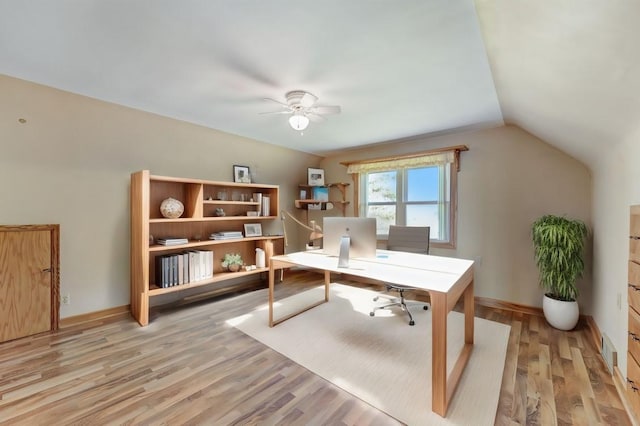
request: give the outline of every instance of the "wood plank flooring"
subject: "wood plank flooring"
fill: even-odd
[[[396,425],[400,423],[226,324],[226,320],[248,312],[266,301],[264,293],[248,293],[152,311],[151,324],[143,329],[131,318],[112,319],[71,326],[54,333],[48,333],[0,344],[0,424],[50,425],[141,424],[189,424],[220,425],[252,424],[337,425]],[[512,325],[496,421],[496,425],[577,425],[590,424],[631,425],[611,379],[583,323],[570,333],[549,328],[542,317],[493,308],[476,307],[476,316]],[[283,297],[322,282],[321,274],[306,272],[286,272],[286,284],[277,286],[277,297]]]

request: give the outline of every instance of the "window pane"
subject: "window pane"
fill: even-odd
[[[408,169],[407,172],[407,201],[437,201],[439,196],[439,169],[436,165],[431,167]]]
[[[430,226],[430,239],[440,239],[439,230],[440,226],[439,219],[439,212],[438,205],[406,205],[406,226]]]
[[[388,225],[429,226],[432,239],[436,242],[445,244],[449,243],[455,224],[450,222],[452,205],[456,202],[451,198],[454,184],[451,180],[452,166],[444,163],[437,165],[428,165],[375,172],[361,173],[359,183],[361,188],[360,197],[359,215],[377,218],[377,234],[381,236],[388,235]]]
[[[367,217],[375,217],[377,225],[377,234],[379,235],[388,233],[389,225],[396,223],[396,205],[379,205],[377,206],[368,206],[367,213]]]
[[[387,202],[389,201],[394,202],[396,201],[396,171],[387,171],[389,172],[370,173],[367,177],[367,202]]]

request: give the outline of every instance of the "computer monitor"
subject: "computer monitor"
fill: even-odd
[[[375,258],[377,245],[376,222],[376,218],[346,217],[325,217],[323,220],[323,253],[330,255],[339,256],[339,267],[348,267],[348,258]]]

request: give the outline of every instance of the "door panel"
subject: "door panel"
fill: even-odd
[[[0,341],[10,340],[50,330],[52,326],[52,293],[51,232],[43,230],[36,231],[0,232]]]

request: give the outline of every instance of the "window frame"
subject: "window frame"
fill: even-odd
[[[449,187],[450,207],[447,218],[449,222],[449,240],[431,240],[431,248],[456,249],[457,238],[458,174],[460,170],[460,162],[459,160],[460,152],[468,150],[467,146],[460,146],[438,149],[400,156],[389,157],[359,161],[345,162],[340,163],[347,166],[377,163],[422,157],[441,154],[445,152],[453,152],[454,156],[454,161],[450,163],[449,172]],[[352,172],[351,175],[355,184],[354,189],[354,213],[359,216],[363,216],[365,213],[366,204],[361,203],[366,195],[366,186],[363,185],[363,177],[370,172],[365,171],[363,172]],[[398,182],[405,179],[404,174],[400,169],[427,167],[428,165],[413,165],[409,167],[392,167],[387,170],[395,170],[401,172],[397,175],[396,182],[397,188],[402,188],[402,191],[407,191],[403,182]],[[406,198],[406,194],[397,192],[396,196],[402,197],[402,202],[395,201],[397,212],[399,212],[398,207],[403,207],[409,204],[404,201]],[[398,179],[401,175],[403,179]],[[406,212],[402,212],[403,217]]]

